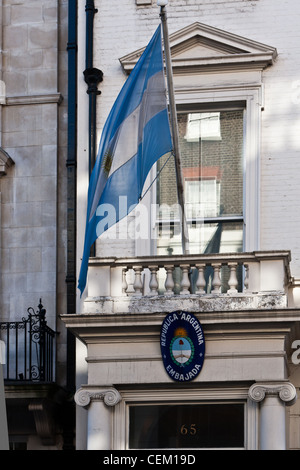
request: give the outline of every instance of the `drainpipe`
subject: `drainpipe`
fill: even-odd
[[[93,66],[93,47],[94,25],[94,16],[98,11],[94,5],[94,0],[87,0],[85,9],[86,13],[86,70],[83,72],[85,81],[88,86],[87,92],[89,96],[89,174],[90,176],[95,163],[96,157],[96,98],[101,92],[97,89],[98,85],[103,79],[103,75],[102,71],[94,67]]]
[[[67,174],[67,256],[66,276],[65,280],[66,284],[66,306],[67,314],[72,314],[76,313],[76,197],[77,175],[77,108],[76,104],[77,96],[77,0],[68,0],[68,41],[67,45],[68,61],[68,129],[67,158],[66,162]],[[67,329],[66,336],[67,345],[66,358],[66,389],[71,394],[75,392],[76,382],[76,368],[75,363],[76,359],[76,349],[75,336]],[[75,409],[71,402],[64,403],[64,409],[62,425],[64,442],[63,445],[63,450],[73,450],[75,419]]]
[[[67,46],[68,56],[68,142],[66,168],[67,166],[67,272],[66,276],[67,296],[67,314],[72,314],[76,313],[76,191],[77,169],[77,108],[76,104],[77,90],[77,0],[69,0],[68,5],[68,42]],[[75,391],[75,336],[67,330],[67,388],[71,391]]]
[[[87,0],[85,9],[86,13],[86,70],[83,72],[85,81],[88,85],[87,92],[89,96],[89,175],[90,177],[96,160],[96,98],[101,92],[97,89],[98,85],[103,79],[103,72],[93,66],[93,48],[94,26],[94,16],[98,11],[94,5],[94,0]],[[90,251],[90,256],[95,256],[95,244],[93,244]]]

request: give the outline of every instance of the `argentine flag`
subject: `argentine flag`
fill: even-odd
[[[172,150],[172,143],[167,106],[162,51],[161,25],[159,26],[149,43],[124,85],[111,110],[103,129],[96,161],[89,184],[85,238],[82,261],[78,283],[78,287],[82,294],[85,288],[87,275],[90,248],[95,241],[104,231],[124,217],[137,205],[140,199],[146,178],[153,164],[162,156]],[[109,205],[114,208],[115,217],[107,217],[107,209]],[[121,201],[127,200],[125,211]]]

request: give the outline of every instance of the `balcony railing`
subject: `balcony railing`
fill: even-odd
[[[28,317],[18,321],[0,322],[0,339],[6,344],[6,361],[4,367],[4,380],[7,382],[11,381],[48,382],[54,382],[54,352],[56,332],[51,329],[47,324],[45,317],[46,311],[40,301],[37,312],[31,307],[27,309]]]
[[[193,298],[203,299],[216,296],[231,297],[262,292],[274,292],[286,294],[291,278],[289,265],[290,261],[290,251],[269,251],[267,252],[237,253],[213,254],[203,255],[157,256],[133,258],[91,258],[89,265],[89,271],[87,309],[91,309],[91,302],[118,299],[122,298],[135,303],[140,299],[158,299]]]

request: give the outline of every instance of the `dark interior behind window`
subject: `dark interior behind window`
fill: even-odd
[[[239,403],[234,404],[217,404],[151,405],[131,406],[129,414],[130,421],[129,426],[129,448],[217,448],[244,447],[244,405]]]

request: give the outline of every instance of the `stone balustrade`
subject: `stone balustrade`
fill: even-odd
[[[173,296],[237,295],[241,293],[276,292],[286,293],[291,278],[289,269],[290,257],[290,251],[269,251],[265,252],[213,254],[203,255],[158,256],[130,258],[92,258],[89,263],[88,298],[131,296],[137,298],[162,296],[166,298]]]

